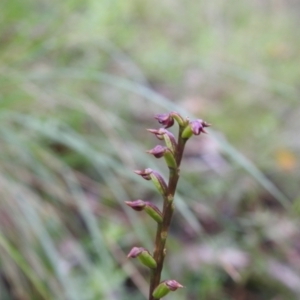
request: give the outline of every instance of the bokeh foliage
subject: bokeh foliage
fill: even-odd
[[[300,211],[299,170],[299,143],[298,132],[300,115],[299,96],[299,4],[295,1],[121,1],[95,0],[37,1],[0,1],[0,156],[0,277],[1,300],[58,299],[79,300],[110,299],[144,299],[147,292],[147,276],[135,261],[125,259],[127,252],[134,245],[152,248],[154,230],[152,221],[125,208],[124,202],[143,195],[147,200],[158,201],[154,188],[133,174],[131,170],[146,167],[161,169],[159,163],[146,155],[144,150],[152,148],[156,141],[144,129],[158,126],[152,118],[155,113],[175,110],[192,117],[202,118],[214,124],[208,138],[200,137],[188,147],[176,200],[177,210],[169,243],[166,276],[178,279],[187,288],[169,297],[176,299],[298,299],[300,292],[299,215]]]

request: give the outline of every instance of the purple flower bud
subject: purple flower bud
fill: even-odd
[[[171,291],[175,291],[179,288],[183,288],[184,287],[175,280],[164,280],[166,281],[162,281],[155,289],[152,295],[155,299],[159,299],[163,297],[169,293]]]
[[[160,145],[155,146],[153,149],[146,151],[146,152],[153,155],[157,158],[159,158],[163,157],[168,148]]]
[[[171,291],[174,291],[178,289],[179,288],[183,288],[183,286],[175,280],[166,280],[165,282],[166,286],[168,286]]]
[[[186,139],[190,138],[193,134],[195,135],[199,135],[201,132],[206,133],[207,133],[204,128],[211,126],[208,123],[200,119],[196,119],[198,120],[191,121],[185,128],[182,133],[181,137],[185,139]]]
[[[155,117],[155,119],[157,119],[159,123],[163,125],[165,128],[169,128],[169,127],[173,126],[174,122],[174,120],[171,114],[170,113],[168,114],[157,114]]]
[[[160,140],[164,140],[166,144],[166,146],[174,152],[176,151],[177,143],[175,138],[173,134],[169,131],[164,128],[161,128],[157,130],[155,129],[146,129],[150,132],[156,135],[156,137]]]
[[[160,223],[162,222],[162,214],[158,207],[151,203],[152,202],[145,201],[138,199],[139,200],[131,201],[125,201],[126,205],[127,205],[136,211],[143,211],[143,210],[153,219],[157,222]]]
[[[138,170],[134,171],[134,172],[142,177],[147,180],[152,180],[155,186],[162,195],[167,195],[167,185],[160,173],[149,168],[146,169],[141,171]]]
[[[134,172],[138,175],[139,175],[146,180],[151,180],[151,176],[150,176],[153,171],[152,169],[148,168],[144,170],[135,170]]]
[[[137,257],[140,261],[141,263],[150,268],[156,268],[157,265],[156,262],[152,256],[149,252],[149,251],[142,247],[133,247],[127,256],[129,258],[135,258]]]
[[[147,131],[149,131],[151,133],[155,134],[155,135],[159,140],[163,140],[163,133],[161,131],[162,129],[165,130],[164,128],[159,128],[161,129],[147,129]]]
[[[145,250],[144,248],[140,247],[133,247],[129,253],[128,253],[127,257],[130,258],[136,258],[139,254]]]
[[[137,211],[141,211],[145,209],[146,203],[142,200],[137,200],[133,201],[125,201],[126,205],[127,205],[133,209]]]
[[[207,127],[208,127],[211,125],[206,122],[200,119],[195,120],[190,122],[191,129],[194,135],[199,135],[201,132],[206,133],[207,133],[204,128]]]
[[[161,146],[162,145],[158,145],[152,149],[147,151],[149,153],[153,155],[157,158],[165,157],[164,158],[169,168],[176,169],[177,165],[174,155],[173,151],[167,147]],[[171,143],[170,140],[169,142]],[[172,145],[171,146],[172,148]]]

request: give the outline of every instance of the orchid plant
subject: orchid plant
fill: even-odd
[[[186,142],[194,135],[198,135],[202,133],[206,133],[205,128],[211,125],[200,119],[192,121],[183,117],[178,112],[172,112],[165,114],[159,114],[154,117],[164,127],[157,129],[148,129],[149,132],[153,134],[160,140],[164,141],[166,146],[158,145],[147,152],[157,158],[164,158],[169,170],[168,181],[165,181],[162,175],[158,172],[149,168],[142,170],[135,171],[135,173],[147,180],[152,181],[163,199],[162,210],[150,202],[139,199],[134,201],[125,201],[128,206],[137,211],[145,211],[157,224],[157,228],[155,240],[154,250],[152,254],[146,249],[142,247],[133,247],[127,256],[130,258],[138,258],[142,264],[149,268],[151,273],[150,275],[149,300],[154,300],[161,299],[171,291],[175,291],[179,288],[184,287],[180,283],[173,279],[165,280],[161,281],[161,275],[163,268],[166,251],[166,242],[170,225],[174,210],[174,198],[179,178],[180,166]],[[179,127],[177,140],[171,132],[166,129],[174,125],[175,120]]]

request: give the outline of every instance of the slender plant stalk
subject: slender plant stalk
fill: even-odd
[[[150,285],[149,294],[149,300],[154,300],[153,292],[160,282],[161,274],[163,267],[164,260],[165,256],[165,246],[168,233],[174,210],[174,206],[173,202],[179,177],[181,160],[183,155],[186,139],[181,138],[182,130],[180,127],[178,138],[178,146],[176,150],[175,157],[177,165],[176,169],[169,168],[168,196],[164,197],[163,212],[163,220],[162,224],[158,224],[157,229],[155,241],[155,247],[153,256],[157,264],[157,268],[152,270],[151,271]]]
[[[158,145],[147,152],[158,158],[164,157],[169,170],[169,174],[168,183],[165,182],[163,178],[158,172],[148,168],[144,170],[135,172],[147,180],[152,180],[157,189],[163,198],[163,208],[162,212],[156,206],[149,202],[138,199],[134,201],[126,201],[125,203],[136,211],[144,211],[157,222],[157,228],[153,255],[146,249],[142,247],[133,247],[127,256],[133,258],[137,257],[143,265],[147,266],[151,271],[150,279],[149,300],[159,300],[169,293],[183,287],[183,286],[174,279],[161,281],[161,275],[163,268],[166,251],[166,242],[174,210],[174,198],[179,178],[180,166],[186,142],[193,135],[198,135],[202,132],[206,133],[204,128],[210,125],[200,119],[190,122],[188,118],[184,118],[174,111],[168,114],[160,114],[155,117],[164,127],[159,129],[148,129],[149,132],[154,133],[159,140],[164,140],[166,147]],[[178,137],[176,142],[174,135],[166,129],[173,125],[175,120],[179,126]]]

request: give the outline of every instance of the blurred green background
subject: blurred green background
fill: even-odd
[[[144,199],[160,205],[160,200],[152,185],[135,175],[131,170],[149,167],[167,173],[161,161],[148,156],[144,151],[153,147],[158,141],[144,129],[159,127],[153,115],[174,110],[192,118],[202,118],[213,125],[208,135],[194,138],[187,144],[176,201],[176,210],[168,243],[168,254],[163,279],[174,278],[186,287],[169,295],[165,299],[283,300],[300,298],[300,229],[299,140],[300,110],[299,99],[300,61],[299,2],[294,0],[236,1],[161,1],[67,0],[63,1],[1,0],[0,5],[0,219],[0,300],[127,300],[146,300],[149,273],[135,261],[125,258],[132,246],[142,246],[152,250],[155,231],[154,223],[142,213],[138,214],[124,205],[125,200]]]

